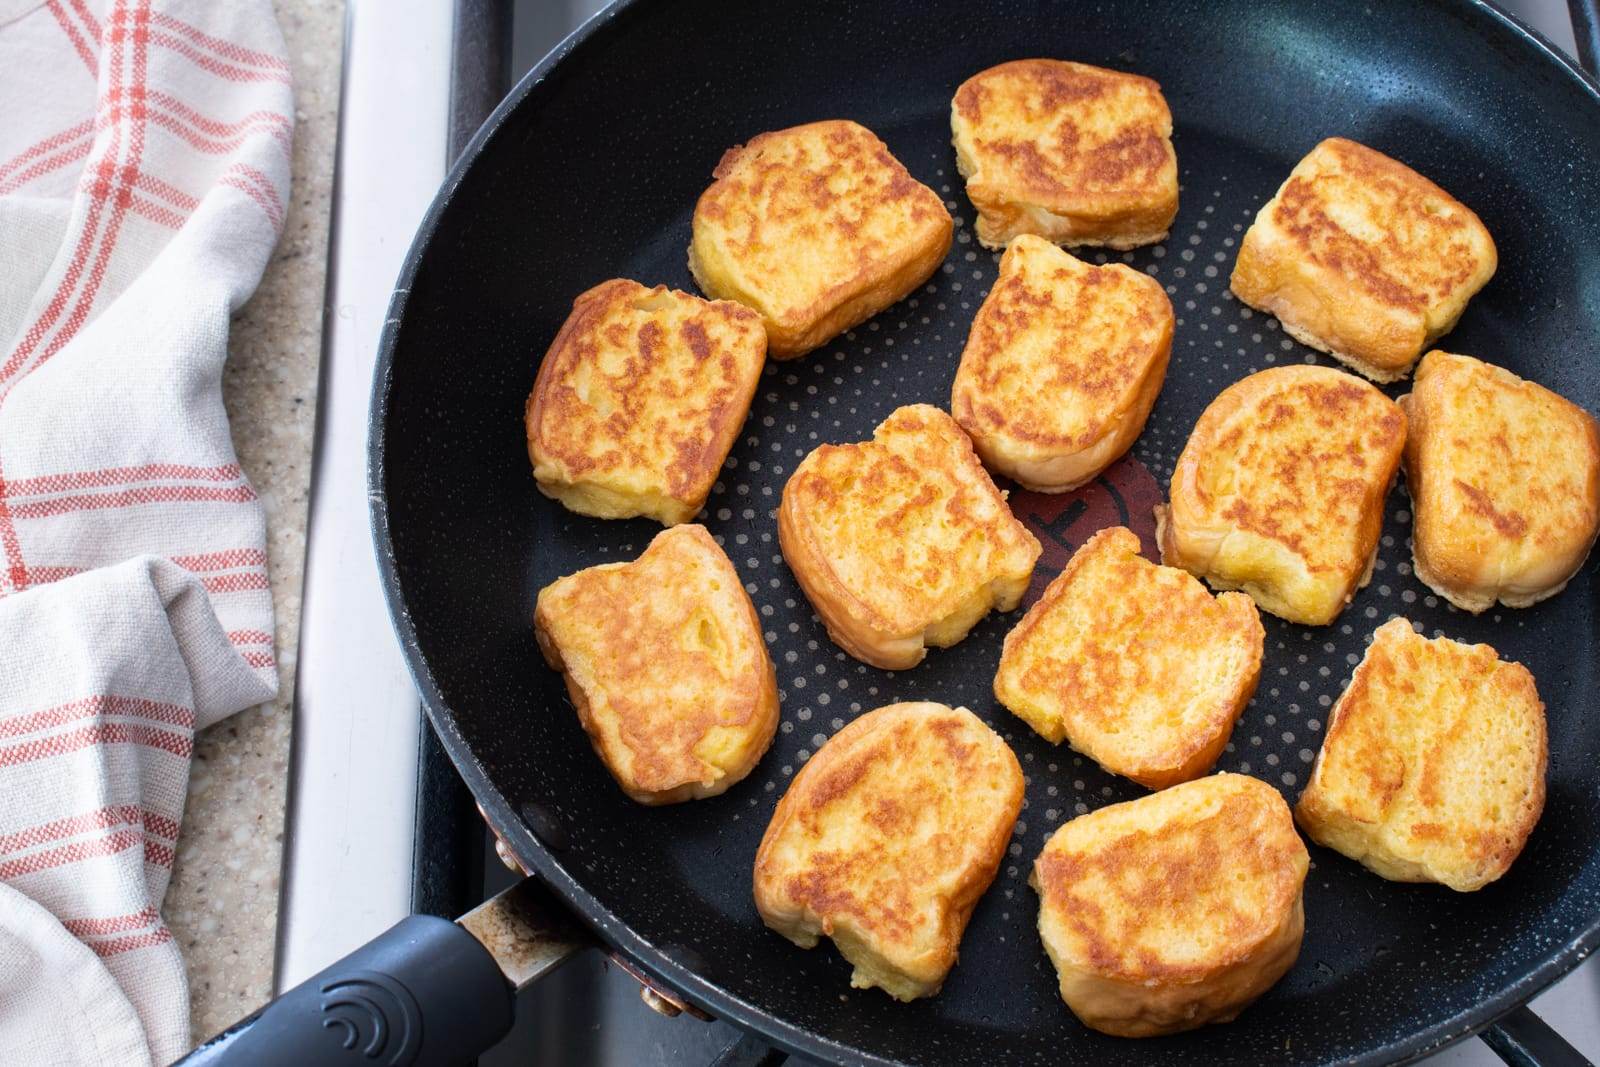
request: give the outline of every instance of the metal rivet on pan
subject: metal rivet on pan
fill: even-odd
[[[525,824],[544,845],[555,851],[564,851],[570,847],[570,837],[561,821],[544,805],[530,801],[522,804],[519,809]]]
[[[506,868],[514,873],[525,875],[529,873],[517,859],[498,831],[489,820],[481,804],[475,804],[476,811],[494,837],[496,854]]]
[[[611,953],[608,959],[630,975],[639,983],[641,1000],[654,1011],[666,1017],[675,1017],[685,1012],[698,1019],[709,1021],[713,1017],[683,1000],[676,995],[661,988],[639,970],[617,954]]]
[[[675,1017],[682,1013],[683,1007],[677,1004],[663,994],[646,985],[640,985],[640,995],[643,1002],[654,1011],[665,1017]]]
[[[514,873],[527,874],[528,872],[524,870],[503,839],[496,835],[494,845],[496,854],[506,868]]]

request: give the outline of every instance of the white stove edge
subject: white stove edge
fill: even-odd
[[[453,5],[435,0],[348,0],[317,436],[310,503],[275,984],[279,991],[297,984],[402,919],[410,911],[420,705],[385,608],[369,529],[366,478],[367,411],[379,339],[404,254],[445,174]]]
[[[428,0],[348,0],[344,66],[318,431],[309,525],[275,986],[280,991],[297,984],[392,925],[410,911],[420,704],[392,631],[374,560],[366,506],[366,420],[373,368],[392,289],[406,249],[445,173],[453,5]],[[1592,959],[1534,1001],[1532,1007],[1586,1056],[1600,1063],[1600,960]],[[1570,52],[1571,31],[1557,0],[1507,4]],[[1488,1067],[1502,1063],[1481,1041],[1464,1041],[1427,1060],[1431,1067]]]

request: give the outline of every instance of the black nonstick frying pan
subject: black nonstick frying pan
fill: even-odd
[[[1332,852],[1313,847],[1304,948],[1293,971],[1234,1024],[1134,1043],[1088,1032],[1063,1006],[1036,932],[1029,864],[1062,820],[1145,791],[1038,737],[996,704],[989,689],[1001,639],[1017,616],[990,616],[963,642],[908,672],[879,672],[844,656],[826,637],[778,554],[773,514],[785,477],[816,444],[863,439],[895,406],[920,400],[943,405],[970,320],[996,274],[996,256],[980,248],[949,143],[949,98],[966,76],[1005,59],[1049,55],[1139,72],[1160,81],[1174,114],[1183,196],[1166,242],[1117,257],[1163,282],[1178,316],[1171,369],[1149,424],[1129,455],[1085,490],[1057,498],[1016,492],[1012,503],[1045,543],[1034,595],[1094,529],[1124,522],[1152,544],[1151,510],[1199,413],[1225,385],[1271,364],[1324,361],[1228,295],[1227,280],[1243,229],[1301,156],[1323,136],[1347,135],[1410,163],[1476,210],[1499,243],[1500,270],[1442,346],[1502,364],[1600,412],[1600,89],[1539,39],[1486,4],[1462,1],[969,3],[946,0],[750,2],[639,0],[610,7],[539,65],[484,124],[429,212],[399,280],[373,394],[370,480],[376,542],[396,624],[432,723],[498,834],[571,919],[663,992],[787,1050],[825,1061],[884,1063],[1383,1063],[1416,1058],[1502,1019],[1600,945],[1600,570],[1592,559],[1561,595],[1529,609],[1470,616],[1443,605],[1410,571],[1408,495],[1392,492],[1375,577],[1333,626],[1309,629],[1269,618],[1262,682],[1218,768],[1254,774],[1296,798],[1321,742],[1327,713],[1376,626],[1397,612],[1457,639],[1488,642],[1533,670],[1549,712],[1548,805],[1527,849],[1505,878],[1475,894],[1386,882]],[[648,809],[627,800],[595,759],[557,676],[540,661],[530,624],[536,590],[561,574],[640,553],[657,526],[579,518],[536,493],[524,449],[522,411],[541,356],[580,291],[616,275],[693,290],[685,262],[690,213],[723,150],[762,131],[836,116],[862,121],[949,204],[959,229],[947,262],[923,290],[801,361],[768,364],[747,422],[701,520],[722,540],[759,609],[782,689],[782,726],[771,751],[747,780],[715,800]],[[750,866],[761,831],[795,772],[826,738],[867,708],[917,697],[972,707],[1011,742],[1028,777],[1026,806],[998,878],[977,909],[942,994],[908,1005],[849,987],[848,967],[829,945],[806,953],[761,926],[750,896]],[[468,1058],[509,1021],[507,983],[460,927],[415,918],[208,1046],[202,1055],[307,1062],[373,1054],[386,1064]],[[1491,1034],[1508,1055],[1576,1056],[1521,1012]]]

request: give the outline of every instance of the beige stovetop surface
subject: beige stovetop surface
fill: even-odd
[[[235,318],[223,388],[239,458],[265,505],[281,693],[274,703],[243,712],[212,727],[197,738],[189,795],[174,872],[163,910],[184,954],[190,978],[193,1034],[197,1040],[219,1030],[268,999],[272,977],[307,505],[321,341],[325,266],[338,107],[344,0],[274,0],[295,77],[296,116],[291,203],[283,236],[255,296]]]

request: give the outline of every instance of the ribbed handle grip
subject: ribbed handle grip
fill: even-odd
[[[410,916],[374,940],[205,1043],[180,1062],[187,1065],[264,1065],[268,1067],[315,1067],[345,1064],[367,1067],[443,1067],[468,1061],[497,1042],[510,1030],[514,1016],[514,993],[489,952],[468,932],[450,921],[429,916]]]

